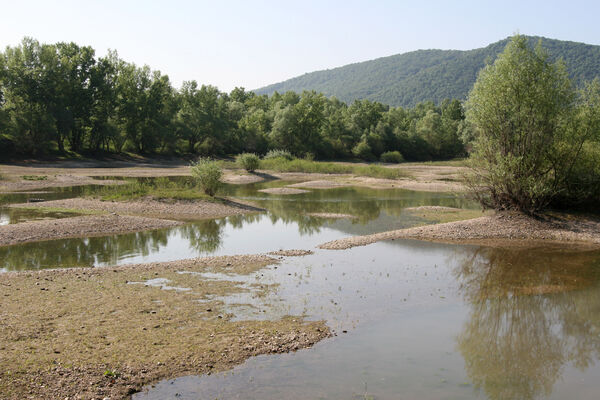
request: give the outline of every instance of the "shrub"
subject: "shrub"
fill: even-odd
[[[259,168],[259,164],[260,160],[256,154],[252,153],[243,153],[236,156],[236,162],[238,166],[243,168],[249,172],[253,172]]]
[[[355,146],[352,151],[355,157],[365,160],[371,160],[375,159],[375,158],[372,153],[371,147],[369,145],[366,141],[362,141]]]
[[[197,180],[198,184],[205,193],[213,198],[222,185],[221,178],[223,173],[221,167],[217,162],[207,158],[200,158],[196,163],[192,164],[191,169],[192,176]]]
[[[295,157],[289,152],[287,150],[275,149],[276,150],[271,150],[267,152],[267,154],[262,158],[266,160],[270,159],[281,158],[285,159],[289,161],[293,160]]]
[[[382,162],[389,163],[400,163],[404,161],[404,159],[402,155],[399,151],[389,151],[382,154],[381,153],[380,159]]]

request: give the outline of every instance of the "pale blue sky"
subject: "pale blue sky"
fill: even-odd
[[[176,0],[164,1],[92,0],[56,1],[40,0],[0,0],[0,47],[17,44],[26,35],[44,42],[69,41],[94,47],[99,55],[104,55],[109,48],[117,50],[122,58],[140,65],[146,64],[169,75],[176,87],[184,80],[196,79],[199,83],[212,84],[227,92],[237,85],[252,89],[287,79],[307,72],[424,48],[467,49],[481,47],[506,37],[515,32],[600,45],[600,3],[596,1],[458,1],[375,1],[315,1],[311,0],[295,1],[196,1]]]

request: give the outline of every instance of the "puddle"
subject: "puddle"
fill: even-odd
[[[600,372],[600,252],[576,252],[554,247],[523,250],[507,250],[406,241],[378,243],[341,252],[321,250],[310,256],[284,260],[277,268],[271,266],[249,276],[234,276],[235,281],[266,284],[275,282],[280,284],[264,298],[252,297],[251,293],[225,298],[225,303],[238,319],[276,318],[285,315],[305,315],[310,319],[326,319],[339,336],[321,342],[311,349],[289,354],[254,357],[231,371],[204,376],[188,376],[161,382],[135,395],[134,399],[421,399],[595,399],[600,386],[597,379]],[[537,294],[527,289],[547,285],[551,281],[554,291]],[[211,279],[233,279],[230,275],[210,275]]]
[[[190,288],[180,287],[176,287],[168,285],[169,282],[172,282],[168,279],[164,278],[156,278],[141,282],[127,282],[128,284],[135,285],[143,285],[153,287],[157,287],[163,290],[172,290],[178,292],[187,292],[193,290]]]

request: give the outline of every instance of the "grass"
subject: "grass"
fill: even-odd
[[[25,175],[21,177],[23,180],[34,181],[42,181],[47,180],[48,177],[44,175]]]
[[[440,161],[430,161],[416,162],[406,163],[403,165],[408,165],[415,166],[413,165],[432,166],[446,166],[459,167],[463,167],[467,166],[468,158],[458,158],[456,159]]]
[[[435,223],[437,224],[471,219],[481,217],[486,215],[490,215],[490,212],[483,212],[478,209],[463,209],[424,207],[420,208],[407,209],[407,212],[423,219],[430,223]]]
[[[264,170],[271,170],[281,172],[295,172],[314,173],[337,174],[349,174],[379,178],[392,179],[407,177],[406,172],[396,168],[389,168],[378,165],[359,165],[345,164],[330,162],[326,162],[312,161],[300,159],[288,160],[284,158],[275,158],[271,159],[261,160],[260,164],[260,168]]]
[[[137,199],[145,197],[152,197],[158,199],[197,200],[211,200],[212,198],[204,193],[191,181],[174,181],[164,177],[159,177],[155,179],[132,181],[122,185],[108,186],[104,186],[100,188],[91,189],[86,195],[100,198],[105,201],[124,201]]]

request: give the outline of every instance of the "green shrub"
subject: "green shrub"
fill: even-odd
[[[352,151],[355,157],[365,160],[372,160],[375,158],[372,153],[371,146],[370,148],[369,144],[364,141],[362,141],[355,146]]]
[[[404,159],[402,155],[399,151],[391,151],[381,154],[380,159],[382,162],[389,163],[400,163],[404,161]]]
[[[205,193],[213,198],[222,185],[221,178],[223,173],[221,167],[217,162],[207,158],[200,158],[196,163],[192,164],[191,171],[193,177],[197,180],[198,184]]]
[[[282,158],[289,161],[293,160],[295,157],[289,152],[285,150],[277,149],[273,150],[271,150],[262,158],[266,160],[270,159],[281,158]]]
[[[244,169],[249,172],[253,172],[259,168],[260,159],[256,154],[252,153],[243,153],[236,156],[236,162],[238,166]]]

